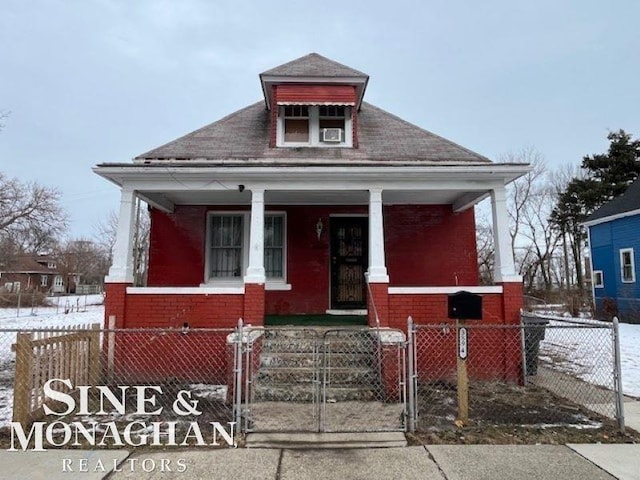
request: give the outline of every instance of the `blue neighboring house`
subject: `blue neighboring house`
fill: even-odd
[[[592,285],[597,315],[609,318],[616,314],[621,321],[640,322],[640,280],[637,269],[640,264],[640,178],[628,187],[624,194],[609,201],[587,218],[584,224],[588,231],[592,270]]]

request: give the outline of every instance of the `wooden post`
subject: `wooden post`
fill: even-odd
[[[457,387],[458,409],[458,417],[455,423],[459,426],[465,425],[468,421],[469,398],[468,397],[468,374],[467,367],[468,345],[467,331],[464,320],[456,320],[457,346]]]
[[[107,365],[107,373],[109,381],[113,381],[114,371],[115,345],[115,332],[113,331],[116,327],[116,316],[111,314],[108,318],[108,342]]]
[[[90,386],[95,386],[99,383],[100,365],[100,324],[95,323],[91,325],[91,331],[89,335],[89,350],[88,367],[89,373],[88,382]]]
[[[31,333],[18,333],[16,343],[16,368],[14,382],[13,417],[13,422],[19,422],[26,430],[30,415],[31,407],[31,394],[32,354]]]

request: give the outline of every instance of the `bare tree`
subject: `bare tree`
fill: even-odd
[[[68,218],[60,203],[60,192],[54,188],[40,185],[34,182],[23,183],[17,179],[8,177],[0,172],[0,238],[4,244],[12,244],[15,250],[35,252],[52,247],[54,240],[66,231],[68,224]]]
[[[93,241],[85,238],[78,238],[76,239],[71,239],[57,246],[54,252],[58,270],[65,280],[65,288],[67,293],[71,293],[71,288],[77,285],[78,282],[90,285],[101,285],[105,276],[108,271],[108,264],[104,255],[103,249]]]
[[[522,210],[521,215],[522,225],[520,231],[521,236],[527,245],[527,255],[520,264],[521,272],[530,290],[539,279],[543,287],[548,291],[553,287],[554,277],[552,273],[554,253],[560,242],[560,236],[549,220],[550,214],[554,207],[556,200],[556,189],[547,181],[548,175],[542,175],[531,190],[528,201]]]
[[[517,241],[523,226],[525,211],[528,202],[537,184],[546,171],[546,163],[541,153],[532,147],[526,147],[514,152],[511,151],[499,157],[499,161],[506,163],[529,163],[532,167],[531,171],[511,184],[508,190],[508,211],[510,222],[511,247],[514,260],[516,257]]]
[[[493,271],[495,263],[495,253],[493,231],[492,223],[486,212],[479,212],[476,216],[476,240],[480,283],[483,285],[491,285],[493,282]]]
[[[145,203],[138,200],[136,208],[136,222],[135,226],[133,250],[134,274],[134,281],[135,285],[145,285],[148,268],[148,262],[149,242],[151,222],[149,213]],[[106,256],[108,265],[111,265],[113,259],[112,254],[115,243],[118,224],[118,218],[115,212],[111,212],[104,221],[100,222],[96,227],[96,231],[95,238]]]

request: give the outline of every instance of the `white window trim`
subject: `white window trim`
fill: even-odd
[[[45,287],[48,286],[48,275],[41,275],[41,286]]]
[[[309,111],[309,142],[285,142],[284,137],[284,111],[285,105],[278,105],[276,147],[307,147],[330,148],[352,148],[353,144],[353,137],[352,114],[354,107],[348,106],[344,106],[345,110],[345,136],[344,143],[326,143],[319,140],[320,131],[319,128],[319,106],[315,105],[308,105]]]
[[[62,276],[60,275],[56,275],[54,278],[54,287],[62,287],[64,286],[64,282]]]
[[[594,270],[593,273],[593,282],[594,288],[604,288],[604,278],[603,271],[601,270]],[[597,281],[598,275],[600,276],[600,282]]]
[[[635,283],[636,281],[635,261],[634,254],[634,248],[625,248],[619,250],[620,260],[620,277],[622,283]],[[631,261],[631,280],[625,280],[624,275],[624,267],[623,258],[625,253],[629,253]]]
[[[236,287],[244,284],[243,278],[246,274],[249,262],[250,211],[216,211],[207,211],[206,226],[205,264],[204,281],[199,287],[215,286],[218,287]],[[211,226],[211,217],[216,215],[239,215],[243,216],[242,262],[241,269],[243,275],[236,278],[218,278],[209,276],[210,268],[210,247],[212,231]],[[278,215],[283,217],[283,278],[267,278],[265,288],[267,290],[280,290],[282,291],[291,290],[291,285],[287,283],[287,216],[285,211],[277,211],[267,210],[264,215]]]

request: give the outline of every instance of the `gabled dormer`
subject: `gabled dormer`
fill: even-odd
[[[260,75],[266,106],[270,113],[270,148],[283,147],[358,148],[358,139],[357,118],[368,80],[368,75],[314,53],[308,55],[269,70]]]

